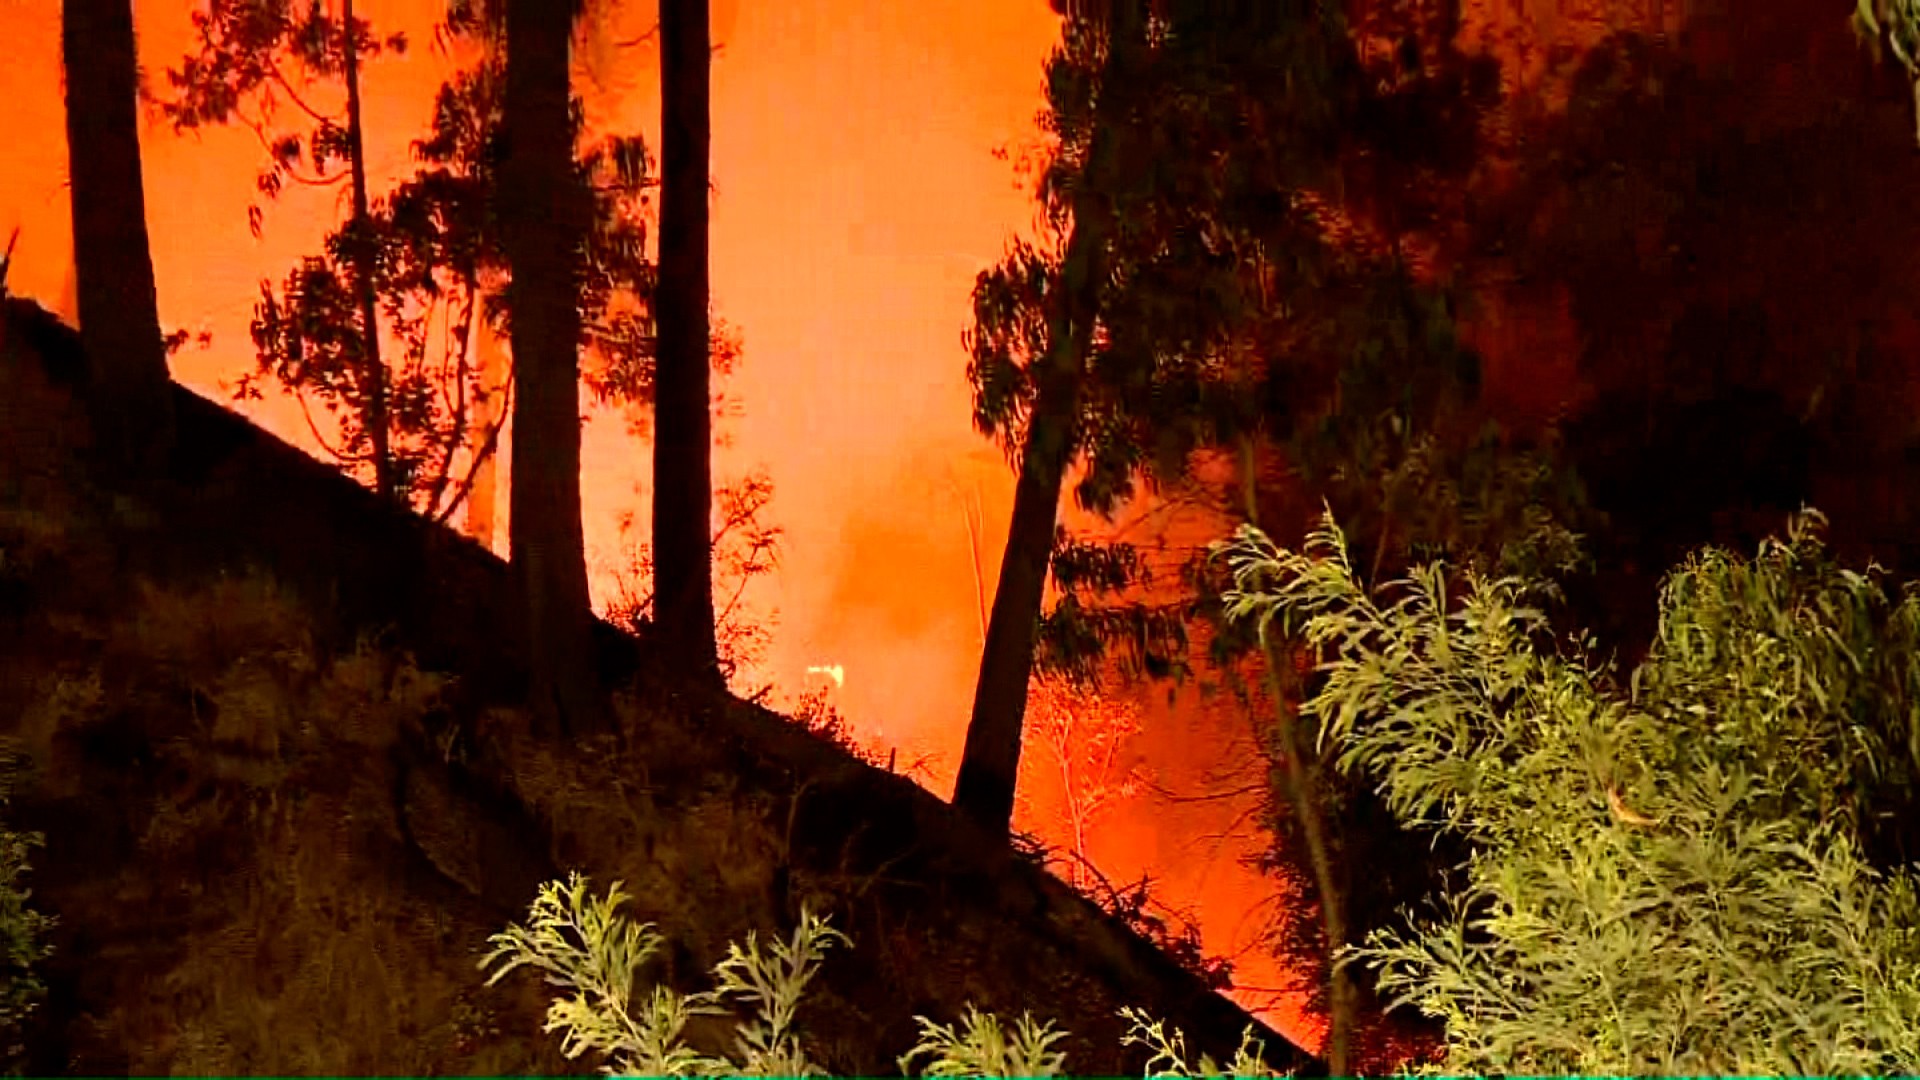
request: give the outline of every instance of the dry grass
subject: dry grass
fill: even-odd
[[[463,1070],[496,1073],[552,1069],[553,1055],[496,1015],[515,995],[474,996],[471,956],[489,924],[475,905],[418,903],[422,875],[406,873],[409,853],[393,794],[391,759],[406,731],[420,726],[445,682],[370,646],[333,660],[317,656],[299,609],[267,580],[251,577],[213,583],[195,592],[144,586],[126,621],[111,627],[93,672],[51,681],[19,734],[56,766],[35,796],[44,805],[90,804],[92,820],[119,816],[129,829],[129,858],[124,865],[66,869],[52,856],[42,893],[73,929],[64,980],[108,984],[111,1003],[68,1045],[69,1064],[111,1065],[140,1074],[363,1073]],[[129,929],[116,908],[150,906],[173,933],[124,940],[95,958],[72,955],[101,928]],[[127,716],[139,716],[141,735],[121,749],[146,767],[107,789],[99,740]],[[72,831],[48,822],[55,844]],[[103,975],[93,964],[111,959],[114,972]]]

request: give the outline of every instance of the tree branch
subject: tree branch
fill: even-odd
[[[500,434],[510,413],[514,381],[510,378],[502,387],[503,399],[501,412],[490,428],[481,449],[475,453],[466,474],[446,507],[434,519],[437,524],[445,524],[465,501],[472,489],[473,480],[481,465],[496,454]]]
[[[320,432],[311,415],[310,406],[303,390],[295,387],[294,395],[301,406],[303,416],[317,444],[332,457],[343,464],[360,464],[365,462],[366,458],[357,458],[329,444]]]
[[[288,95],[291,100],[317,123],[336,126],[340,121],[319,112],[307,103],[293,88],[281,72],[277,63],[269,58],[266,62],[266,69],[270,76]]]

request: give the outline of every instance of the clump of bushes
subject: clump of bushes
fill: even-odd
[[[489,939],[494,949],[479,962],[482,969],[493,967],[488,986],[522,965],[537,969],[562,993],[549,1008],[544,1031],[561,1034],[563,1051],[570,1059],[590,1050],[604,1057],[607,1075],[683,1076],[812,1077],[827,1075],[808,1055],[797,1019],[799,1003],[830,945],[851,943],[823,917],[805,909],[790,939],[763,945],[755,933],[733,946],[715,968],[713,990],[683,995],[657,983],[642,989],[638,978],[664,943],[651,924],[634,924],[617,910],[625,898],[617,881],[603,899],[591,896],[586,879],[576,873],[567,882],[544,885],[531,908],[528,926],[514,924]],[[1011,1026],[971,1008],[958,1025],[946,1026],[920,1016],[921,1041],[899,1061],[903,1073],[932,1077],[1052,1077],[1064,1075],[1065,1056],[1054,1047],[1064,1034],[1026,1014]],[[1206,1055],[1192,1066],[1182,1036],[1130,1008],[1120,1014],[1133,1025],[1124,1040],[1149,1052],[1148,1077],[1272,1077],[1249,1028],[1234,1059],[1223,1068]],[[686,1028],[695,1016],[731,1017],[737,1021],[732,1048],[712,1053],[689,1045]]]
[[[1402,821],[1463,838],[1469,853],[1457,881],[1409,930],[1377,932],[1344,959],[1373,966],[1384,990],[1445,1024],[1447,1053],[1431,1072],[1462,1074],[1910,1074],[1920,1071],[1920,881],[1911,862],[1911,819],[1920,763],[1920,591],[1889,598],[1874,577],[1837,566],[1818,539],[1822,518],[1810,511],[1751,559],[1705,550],[1670,575],[1663,586],[1658,637],[1646,660],[1622,682],[1585,641],[1556,640],[1534,605],[1538,582],[1468,573],[1454,581],[1438,563],[1377,591],[1358,584],[1341,532],[1328,517],[1297,554],[1244,527],[1227,550],[1236,588],[1228,597],[1231,616],[1302,639],[1317,651],[1322,682],[1301,708],[1327,759],[1376,785]]]

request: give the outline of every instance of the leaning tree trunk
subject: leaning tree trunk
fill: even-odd
[[[137,58],[131,0],[65,0],[62,11],[62,52],[66,78],[66,111],[74,245],[75,297],[82,339],[89,359],[89,403],[99,447],[107,459],[134,475],[157,471],[173,437],[173,413],[166,350],[158,318],[156,287],[147,225],[137,111]]]
[[[653,499],[654,616],[657,640],[679,669],[700,678],[718,679],[712,573],[709,275],[710,26],[708,0],[663,0],[660,11],[662,50],[662,183],[658,285],[655,296],[658,344],[655,398],[654,490]]]
[[[506,15],[507,74],[503,114],[506,145],[500,213],[510,269],[510,339],[515,366],[509,530],[510,560],[523,597],[533,709],[549,733],[577,734],[609,728],[612,714],[600,694],[590,648],[590,605],[582,523],[577,284],[588,197],[574,169],[569,85],[570,5],[552,0],[508,0]]]
[[[1040,363],[1034,409],[1029,423],[1006,548],[996,587],[953,804],[990,833],[1004,837],[1010,831],[1036,625],[1040,613],[1065,474],[1075,446],[1080,383],[1091,345],[1113,220],[1110,198],[1117,161],[1117,136],[1108,87],[1116,86],[1144,26],[1142,0],[1117,0],[1108,20],[1110,46],[1085,175],[1086,181],[1073,205],[1073,224],[1062,268],[1063,287],[1049,317],[1047,351]]]

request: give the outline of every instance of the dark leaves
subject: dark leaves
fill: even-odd
[[[497,57],[459,74],[437,93],[431,130],[413,145],[416,173],[374,203],[366,220],[347,222],[327,235],[321,255],[307,259],[277,287],[264,285],[252,328],[259,368],[241,392],[257,397],[257,378],[268,378],[338,418],[338,441],[322,443],[352,470],[366,467],[373,446],[367,418],[374,381],[360,337],[353,267],[370,267],[383,336],[396,344],[386,358],[387,434],[401,488],[421,511],[441,517],[464,497],[463,484],[479,456],[493,453],[505,387],[486,385],[476,351],[483,324],[503,340],[509,335],[508,270],[495,205],[501,146],[501,71]],[[582,149],[578,168],[592,193],[593,215],[578,271],[586,383],[605,402],[643,406],[651,402],[655,345],[650,310],[654,271],[646,252],[646,223],[653,180],[647,148],[638,137],[618,137]],[[284,135],[269,145],[274,167],[261,178],[262,193],[273,195],[301,157],[315,170],[337,169],[348,151],[342,127],[322,121],[304,135]],[[714,363],[724,373],[738,358],[739,342],[722,331],[715,334]],[[491,415],[494,433],[476,443],[476,421]],[[323,27],[301,47],[332,47]],[[257,233],[259,208],[248,215]]]

